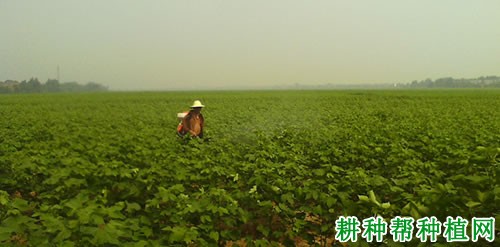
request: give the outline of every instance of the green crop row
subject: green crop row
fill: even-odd
[[[0,245],[57,246],[252,246],[335,245],[335,221],[340,216],[356,216],[364,219],[378,214],[387,220],[397,216],[425,217],[435,216],[444,223],[446,216],[496,218],[498,232],[500,220],[500,91],[309,91],[122,93],[30,95],[10,95],[0,97]],[[176,113],[185,110],[194,99],[201,99],[205,106],[206,133],[204,139],[181,139],[174,134],[177,123]],[[399,246],[388,235],[385,244]],[[367,245],[358,241],[347,246]]]

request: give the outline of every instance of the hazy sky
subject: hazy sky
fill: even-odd
[[[177,89],[254,87],[293,84],[345,84],[392,83],[443,77],[468,78],[490,75],[500,75],[500,0],[425,0],[413,1],[391,0],[368,1],[303,0],[199,1],[179,0],[135,1],[115,0],[98,1],[48,0],[0,0],[0,81],[10,79],[21,80],[37,77],[44,83],[48,78],[56,78],[59,64],[61,81],[98,82],[119,90],[144,89]]]

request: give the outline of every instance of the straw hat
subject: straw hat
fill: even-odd
[[[202,108],[205,106],[203,105],[202,104],[199,100],[195,100],[192,106],[190,107],[192,108],[196,108],[200,107],[198,108]]]

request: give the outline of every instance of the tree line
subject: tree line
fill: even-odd
[[[76,82],[67,82],[61,83],[55,79],[48,79],[45,83],[41,83],[37,78],[32,78],[28,81],[24,80],[20,82],[13,80],[0,81],[0,93],[6,94],[11,93],[36,93],[59,92],[90,92],[107,91],[108,88],[100,84],[93,82],[89,82],[86,84],[80,84]]]
[[[484,76],[476,78],[468,79],[463,78],[457,79],[450,77],[441,78],[434,80],[428,79],[419,81],[415,80],[410,83],[406,84],[398,84],[397,87],[412,88],[500,88],[500,77],[496,76]]]

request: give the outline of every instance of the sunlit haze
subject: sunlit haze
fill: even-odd
[[[443,77],[466,78],[500,74],[500,0],[470,1],[404,1],[392,0],[370,1],[333,1],[329,0],[307,1],[179,1],[95,1],[69,1],[65,0],[31,1],[1,0],[0,6],[0,80],[25,80],[36,76],[41,82],[57,77],[58,65],[61,83],[73,81],[84,83],[91,81],[106,85],[112,90],[227,89],[264,88],[290,85],[345,84],[404,83],[422,79]]]

